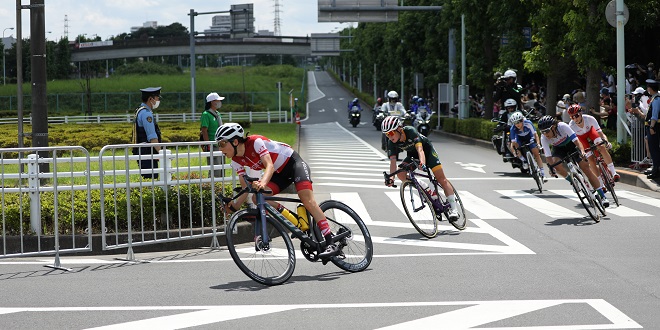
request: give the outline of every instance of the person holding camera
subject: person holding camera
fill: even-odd
[[[523,105],[521,100],[522,86],[516,83],[517,77],[517,73],[513,70],[510,69],[505,71],[503,75],[497,80],[495,87],[495,92],[494,101],[499,101],[503,105],[507,99],[511,99],[515,100],[517,104],[517,109],[523,109]]]
[[[658,82],[651,79],[647,79],[647,91],[651,96],[649,108],[645,117],[645,121],[647,128],[647,137],[649,149],[653,163],[651,171],[647,176],[648,179],[655,179],[660,178],[660,99],[658,89]]]
[[[644,126],[645,118],[647,114],[649,105],[649,98],[646,94],[645,88],[638,87],[631,93],[633,94],[627,96],[626,103],[626,112],[628,112],[631,118],[630,117],[631,126],[634,125],[640,129]],[[652,162],[650,158],[650,154],[647,136],[647,132],[645,132],[644,136],[645,154],[645,158],[639,163],[641,164],[650,165]]]

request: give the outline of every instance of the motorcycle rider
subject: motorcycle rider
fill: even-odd
[[[348,117],[350,121],[351,113],[353,107],[357,107],[357,108],[361,114],[362,110],[362,109],[359,103],[359,99],[358,98],[354,98],[351,102],[348,103]]]
[[[506,132],[510,131],[513,124],[511,120],[511,116],[515,113],[519,111],[518,105],[514,99],[507,99],[504,103],[505,112],[501,112],[499,120],[500,124],[498,125],[503,125],[502,129]],[[507,151],[507,156],[511,156],[515,154],[515,151],[511,147],[511,140],[506,141]]]
[[[383,102],[381,97],[377,98],[376,103],[373,107],[372,110],[372,124],[374,124],[376,120],[377,115],[382,111],[381,109],[383,105]]]
[[[412,114],[417,114],[417,112],[419,105],[419,96],[415,95],[416,96],[413,96],[410,104],[409,111]]]
[[[417,108],[414,120],[413,121],[413,125],[420,133],[427,136],[431,128],[427,124],[425,131],[420,128],[420,125],[429,121],[432,114],[428,108],[427,103],[426,105],[426,100],[422,98],[417,98]]]
[[[538,145],[540,141],[539,137],[531,121],[525,118],[521,112],[514,112],[510,117],[512,124],[510,131],[511,148],[523,163],[524,168],[527,161],[518,149],[522,145],[530,143],[529,147],[534,157],[540,171],[540,175],[544,183],[547,182],[545,175],[542,161]]]
[[[399,103],[399,94],[395,91],[391,91],[387,93],[388,102],[383,105],[381,109],[388,116],[397,116],[401,117],[407,112],[400,101]]]
[[[495,92],[494,101],[499,102],[502,104],[507,101],[505,100],[511,99],[515,100],[518,106],[518,109],[523,109],[523,105],[521,100],[521,96],[522,86],[516,83],[517,77],[517,73],[513,70],[510,69],[505,71],[503,75],[499,77],[495,86]]]

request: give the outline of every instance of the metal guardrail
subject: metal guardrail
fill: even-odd
[[[134,114],[94,115],[70,116],[49,116],[48,119],[49,124],[64,124],[75,123],[80,124],[103,123],[131,123],[134,118]],[[280,112],[235,112],[221,113],[224,122],[248,121],[251,122],[265,122],[269,123],[276,122],[287,122],[288,118],[289,110],[283,110]],[[156,122],[198,122],[202,113],[194,113],[163,114],[155,113]],[[17,124],[18,118],[0,118],[0,124]],[[24,124],[32,125],[32,117],[24,117]]]
[[[217,235],[224,235],[224,223],[215,212],[216,189],[224,189],[223,183],[237,184],[233,175],[214,177],[212,173],[224,174],[229,167],[220,151],[202,152],[200,146],[213,145],[212,141],[149,144],[162,147],[160,154],[133,155],[133,147],[146,146],[142,144],[108,145],[103,148],[97,157],[91,157],[83,147],[0,148],[0,191],[2,253],[0,257],[27,256],[55,254],[57,259],[52,267],[63,269],[59,262],[59,252],[92,251],[92,232],[100,234],[102,250],[128,248],[126,260],[135,261],[132,246],[154,244],[203,237],[211,237],[211,248],[218,248]],[[159,168],[140,169],[137,162],[147,159],[159,161]],[[141,176],[146,173],[159,174],[157,179],[146,179]],[[65,234],[66,239],[65,247],[60,246],[60,239]]]

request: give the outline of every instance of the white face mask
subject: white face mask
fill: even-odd
[[[153,106],[152,109],[157,109],[159,107],[160,101],[161,100],[157,100]]]

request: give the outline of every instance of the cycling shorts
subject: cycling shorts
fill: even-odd
[[[601,142],[602,140],[600,136],[594,127],[590,127],[592,128],[587,132],[586,133],[581,135],[577,135],[577,136],[579,140],[582,144],[585,149],[589,147],[592,143],[597,144]]]
[[[431,152],[425,152],[426,165],[432,172],[438,169],[442,166],[437,153],[433,147],[431,147]],[[407,157],[402,160],[402,163],[412,163],[412,158],[419,159],[419,154],[415,151],[411,152],[408,152]]]
[[[273,173],[271,179],[267,185],[268,188],[273,191],[273,195],[277,194],[288,187],[292,183],[294,183],[297,191],[308,189],[312,190],[311,170],[306,162],[302,159],[298,153],[295,150],[284,167],[279,173],[277,172]]]
[[[555,157],[563,159],[572,153],[578,150],[577,146],[573,143],[569,143],[569,144],[562,146],[556,146],[552,147],[552,157]],[[579,163],[579,159],[575,158],[576,163]]]
[[[533,137],[532,134],[529,134],[525,136],[517,136],[516,141],[518,143],[519,147],[524,145],[528,143],[532,140]],[[537,143],[535,141],[529,145],[530,149],[533,149],[537,147]]]

